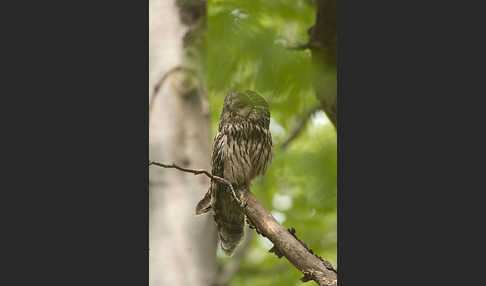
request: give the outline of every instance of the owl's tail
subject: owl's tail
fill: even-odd
[[[230,191],[225,189],[226,186],[222,185],[216,185],[214,193],[211,192],[211,189],[207,192],[202,200],[196,205],[196,215],[201,215],[207,213],[212,210],[214,213],[214,217],[217,227],[222,249],[226,255],[231,256],[241,241],[244,235],[244,219],[245,215],[238,202],[233,197]],[[215,198],[211,198],[213,194]]]
[[[239,203],[234,199],[232,194],[227,190],[218,193],[218,198],[216,202],[221,204],[222,207],[218,207],[214,217],[217,224],[218,231],[222,249],[226,255],[231,256],[241,241],[244,235],[244,229],[245,221],[244,223],[245,214]],[[245,191],[243,188],[237,191]]]
[[[244,235],[244,220],[241,221],[225,224],[221,221],[218,222],[219,237],[221,241],[221,247],[226,255],[231,256],[241,241]]]

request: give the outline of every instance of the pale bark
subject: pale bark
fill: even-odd
[[[149,155],[152,160],[172,162],[188,167],[199,167],[210,168],[210,132],[206,98],[205,98],[202,73],[197,72],[198,60],[187,56],[187,45],[183,45],[183,39],[193,27],[189,24],[181,21],[181,7],[177,6],[176,0],[149,0],[149,73],[150,121]],[[149,192],[150,196],[149,217],[149,272],[151,286],[194,285],[210,285],[214,283],[217,269],[216,254],[217,240],[215,226],[211,216],[196,216],[194,210],[197,203],[207,190],[209,185],[209,178],[162,168],[149,168]],[[196,72],[187,72],[195,68]]]

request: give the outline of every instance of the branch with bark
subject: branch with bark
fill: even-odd
[[[258,199],[250,192],[244,192],[241,197],[243,204],[244,211],[251,226],[255,229],[257,233],[268,238],[274,245],[269,252],[273,253],[280,258],[284,257],[298,269],[302,272],[304,277],[300,280],[304,282],[312,280],[316,282],[319,286],[333,286],[337,285],[337,272],[328,261],[317,255],[304,243],[296,236],[294,228],[287,229],[280,225],[272,215]],[[166,164],[150,161],[148,166],[153,165],[166,168],[173,168],[196,175],[204,174],[212,180],[217,180],[231,185],[231,183],[223,178],[216,176],[205,170],[189,169],[180,167],[174,164]]]

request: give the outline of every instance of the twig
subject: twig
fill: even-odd
[[[302,118],[294,130],[288,138],[282,143],[281,148],[281,149],[285,149],[289,146],[291,142],[297,138],[306,125],[306,124],[313,114],[317,112],[317,111],[321,109],[321,105],[316,105],[306,112],[306,113]]]
[[[296,50],[300,51],[309,49],[310,47],[309,43],[305,43],[303,44],[299,44],[295,46],[292,46],[286,47],[286,49],[291,50]]]
[[[332,267],[330,263],[313,253],[313,251],[295,235],[295,229],[288,230],[281,226],[273,216],[251,192],[247,191],[242,193],[242,198],[245,203],[243,208],[247,217],[257,232],[266,237],[274,244],[273,252],[279,256],[283,256],[304,274],[302,282],[313,280],[320,286],[333,286],[337,285],[337,271]],[[175,168],[182,171],[192,173],[196,175],[203,174],[214,180],[220,181],[230,185],[231,189],[234,191],[230,182],[220,177],[210,174],[207,170],[188,169],[180,167],[174,164],[170,165],[149,161],[149,165],[155,165],[166,168]]]
[[[149,160],[149,165],[147,166],[154,165],[166,168],[173,168],[177,169],[181,171],[192,173],[195,175],[205,174],[206,176],[215,181],[218,181],[226,184],[229,186],[236,201],[241,204],[241,200],[237,197],[234,189],[231,182],[225,179],[215,175],[210,174],[208,171],[201,169],[200,170],[196,169],[189,169],[178,166],[174,163],[170,165],[157,162]]]
[[[152,110],[154,105],[155,99],[156,99],[160,89],[169,76],[174,73],[178,71],[183,71],[191,73],[194,73],[195,71],[187,67],[181,66],[175,66],[164,74],[160,80],[154,85],[151,101],[149,103],[149,116],[152,112]]]

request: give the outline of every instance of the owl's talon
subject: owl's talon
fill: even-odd
[[[253,229],[257,229],[256,228],[251,220],[247,217],[246,222],[248,224],[249,228]]]
[[[245,209],[247,205],[247,200],[244,199],[240,199],[240,207],[243,209]]]
[[[236,201],[240,204],[241,204],[241,201],[237,196],[233,187],[232,183],[229,181],[223,178],[222,179],[230,188],[233,196]]]

